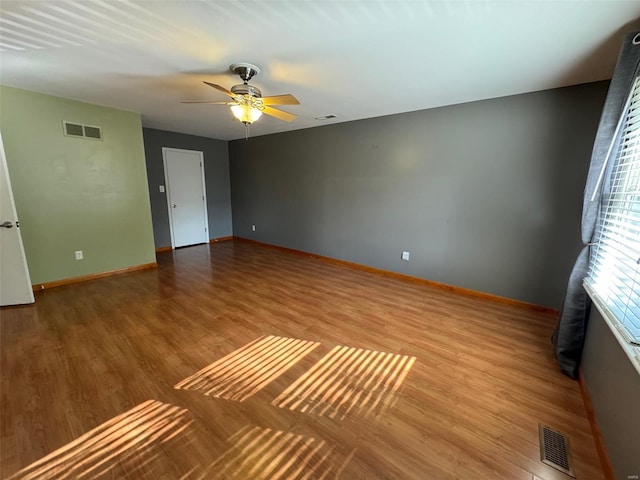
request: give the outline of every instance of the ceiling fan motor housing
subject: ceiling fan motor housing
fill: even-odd
[[[260,89],[252,85],[246,84],[238,84],[231,87],[231,93],[238,95],[248,95],[255,98],[261,98],[262,96]]]

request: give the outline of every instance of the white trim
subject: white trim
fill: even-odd
[[[185,149],[181,149],[169,147],[162,147],[163,164],[163,168],[165,187],[165,191],[167,202],[168,214],[170,231],[171,245],[172,249],[175,249],[175,240],[173,228],[172,208],[171,207],[170,183],[168,178],[167,171],[166,152],[181,152],[198,153],[200,158],[200,162],[204,207],[204,222],[207,232],[206,231],[207,242],[211,235],[210,230],[211,230],[208,219],[206,188],[205,174],[204,169],[204,156],[202,151],[198,151]]]
[[[630,343],[630,340],[627,335],[624,328],[608,308],[598,297],[587,281],[583,281],[583,286],[596,307],[617,340],[623,350],[639,374],[640,374],[640,347]]]

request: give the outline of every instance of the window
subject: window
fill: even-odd
[[[599,217],[589,270],[585,284],[588,290],[595,298],[621,326],[621,333],[629,342],[640,345],[640,76],[635,79],[630,94],[610,157],[605,168]]]

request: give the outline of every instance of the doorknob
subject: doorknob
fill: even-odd
[[[173,208],[176,208],[177,205],[175,204],[171,204],[172,209]]]
[[[6,221],[2,223],[1,222],[0,227],[7,228],[12,228],[13,226],[12,222],[8,221]]]

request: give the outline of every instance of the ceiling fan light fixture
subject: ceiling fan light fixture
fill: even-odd
[[[300,103],[293,95],[287,94],[263,97],[260,89],[248,83],[250,79],[261,71],[254,64],[242,63],[230,65],[230,70],[239,75],[244,83],[232,86],[230,90],[222,86],[206,81],[204,83],[231,98],[231,101],[223,102],[213,101],[190,101],[181,103],[201,103],[230,105],[233,117],[245,125],[248,138],[248,126],[256,121],[264,114],[289,123],[297,118],[294,114],[275,108],[283,105],[299,105]]]
[[[263,112],[257,108],[256,108],[251,105],[243,104],[236,105],[232,105],[231,108],[234,117],[240,121],[245,124],[250,124],[254,122],[260,118]]]

